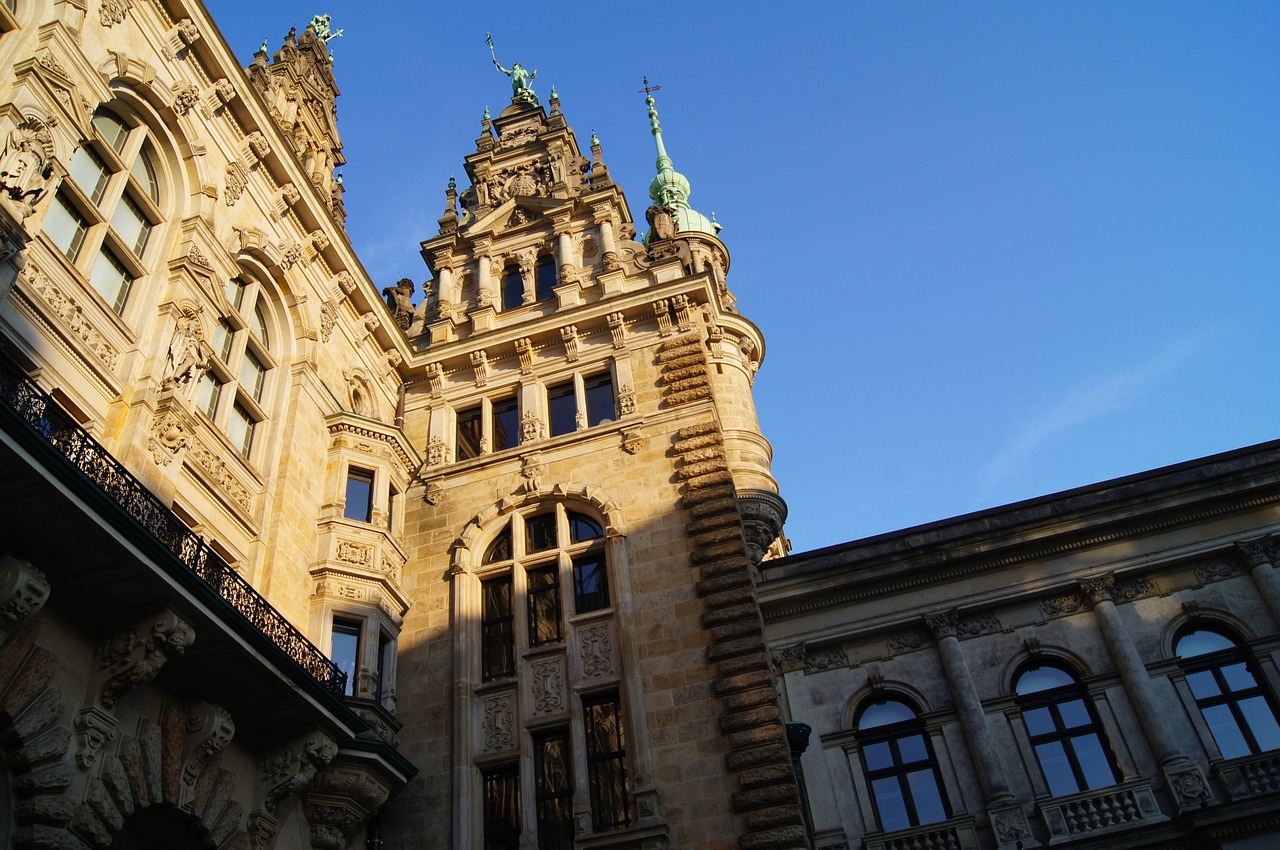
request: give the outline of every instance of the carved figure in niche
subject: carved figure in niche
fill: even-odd
[[[486,33],[486,41],[491,51],[491,57],[496,69],[510,77],[513,91],[513,100],[521,100],[536,106],[540,105],[538,99],[531,86],[531,81],[537,77],[537,70],[530,72],[525,70],[519,62],[514,62],[511,69],[504,68],[497,60],[492,39],[490,33]]]
[[[651,226],[654,237],[658,239],[669,239],[675,236],[676,230],[674,215],[675,211],[672,207],[653,205],[646,210],[646,219]]]
[[[412,302],[414,286],[411,280],[407,278],[401,278],[394,287],[387,287],[382,290],[383,296],[396,324],[403,330],[407,330],[411,323],[415,307]]]
[[[187,398],[192,395],[196,386],[203,377],[209,366],[208,357],[203,350],[203,334],[199,317],[201,309],[189,306],[184,308],[177,320],[176,327],[168,350],[163,381],[163,387],[177,387]]]
[[[52,145],[51,135],[47,127],[36,119],[29,119],[9,133],[4,150],[0,155],[0,187],[11,199],[27,204],[24,215],[30,215],[35,205],[44,195],[53,172],[51,159]]]

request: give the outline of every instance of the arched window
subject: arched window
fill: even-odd
[[[545,254],[538,258],[535,267],[535,299],[539,301],[554,297],[554,287],[558,284],[558,280],[555,260],[551,255]]]
[[[116,314],[123,314],[136,280],[146,274],[148,255],[154,228],[161,222],[160,187],[157,175],[157,153],[147,131],[139,122],[131,122],[110,111],[101,108],[92,119],[93,137],[74,152],[68,167],[68,174],[47,213],[42,229],[59,249],[86,277],[91,287]]]
[[[1223,757],[1228,759],[1280,748],[1280,726],[1273,698],[1261,685],[1254,662],[1234,639],[1217,630],[1201,626],[1191,626],[1180,633],[1174,641],[1174,652],[1182,661],[1186,681]]]
[[[215,326],[210,341],[213,356],[199,386],[197,402],[207,415],[227,436],[244,457],[251,458],[256,435],[266,418],[265,403],[275,359],[271,352],[272,338],[270,327],[271,304],[262,285],[249,278],[236,278],[227,283],[226,295],[232,309]]]
[[[524,281],[517,264],[513,263],[506,267],[501,281],[502,307],[504,311],[511,310],[519,307],[523,304],[524,294]]]
[[[1120,775],[1091,701],[1086,691],[1072,674],[1062,667],[1048,664],[1037,664],[1024,669],[1016,678],[1015,689],[1028,735],[1051,796],[1061,796],[1113,785],[1120,781]]]
[[[895,831],[942,821],[950,817],[949,805],[943,792],[940,774],[929,739],[915,709],[901,698],[887,697],[862,705],[855,724],[856,735],[867,781],[871,789],[876,814],[882,831]]]

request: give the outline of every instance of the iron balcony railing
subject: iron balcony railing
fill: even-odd
[[[347,675],[219,556],[204,539],[195,534],[164,504],[17,367],[7,356],[0,355],[0,400],[41,439],[52,447],[206,584],[326,690],[341,699],[345,692]]]

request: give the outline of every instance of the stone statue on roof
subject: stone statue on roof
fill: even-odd
[[[339,37],[343,34],[344,30],[339,30],[335,31],[331,30],[331,15],[327,14],[323,14],[314,17],[308,24],[315,31],[315,36],[322,44],[326,44],[331,39]]]
[[[513,99],[523,100],[535,106],[540,106],[536,93],[532,89],[531,81],[537,77],[537,70],[530,72],[523,68],[520,62],[514,62],[511,69],[505,68],[497,61],[491,34],[487,32],[486,37],[487,44],[490,48],[495,68],[510,77],[513,91]]]

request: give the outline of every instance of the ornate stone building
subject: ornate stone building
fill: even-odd
[[[1280,446],[1268,445],[808,554],[788,555],[785,514],[751,396],[765,341],[729,291],[730,255],[668,154],[652,96],[646,100],[657,161],[642,233],[594,138],[582,149],[553,91],[544,104],[515,64],[510,106],[483,119],[461,191],[451,180],[437,231],[420,244],[431,279],[380,288],[365,275],[346,237],[328,16],[321,16],[243,69],[195,0],[9,0],[0,4],[0,753],[0,844],[17,848],[764,848],[1269,847],[1277,823],[1279,597],[1270,536],[1280,520]]]

